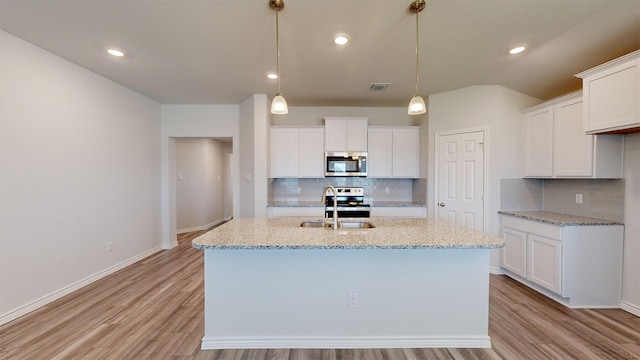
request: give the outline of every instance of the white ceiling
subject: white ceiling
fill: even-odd
[[[263,0],[0,0],[0,28],[162,103],[187,104],[238,104],[254,93],[275,94],[277,83],[266,78],[266,73],[275,70],[275,14]],[[427,0],[427,7],[420,15],[420,92],[423,96],[473,85],[498,84],[544,100],[581,88],[580,81],[572,76],[576,73],[640,48],[640,0]],[[290,106],[406,106],[414,91],[415,41],[415,15],[408,12],[409,0],[285,0],[285,9],[279,13],[282,90]],[[335,33],[347,33],[352,41],[342,49],[332,43]],[[122,48],[128,55],[120,59],[107,56],[103,49],[110,46]],[[507,49],[518,44],[527,44],[529,50],[513,57],[506,54]],[[392,85],[382,92],[367,91],[371,82],[388,82]]]

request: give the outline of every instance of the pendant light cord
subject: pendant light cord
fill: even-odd
[[[277,57],[277,66],[278,86],[278,95],[280,95],[280,77],[279,56],[279,23],[278,10],[275,10],[276,14],[276,37]]]
[[[416,11],[416,59],[415,76],[416,80],[415,89],[415,94],[413,95],[417,96],[418,94],[418,90],[419,76],[418,72],[419,60],[419,53],[418,49],[419,39],[419,28],[418,21],[419,11]]]

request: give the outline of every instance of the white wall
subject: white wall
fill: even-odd
[[[271,118],[271,125],[284,126],[324,126],[323,116],[344,116],[369,117],[368,125],[376,126],[403,126],[422,125],[418,121],[419,117],[408,116],[406,107],[337,107],[325,106],[317,107],[289,106],[289,113],[285,115],[275,115],[269,114]]]
[[[639,316],[640,316],[640,224],[637,219],[640,213],[640,134],[627,135],[625,141],[624,167],[625,187],[625,222],[623,285],[622,304],[623,308]]]
[[[268,190],[267,179],[268,175],[267,168],[268,150],[268,116],[267,97],[263,94],[255,94],[240,104],[239,115],[240,122],[239,133],[242,140],[239,159],[240,180],[238,184],[240,189],[240,217],[267,217],[267,194]]]
[[[435,136],[440,132],[477,128],[486,128],[485,149],[486,181],[485,206],[486,232],[500,236],[499,218],[497,213],[500,203],[500,179],[507,178],[520,177],[521,157],[521,110],[541,102],[542,101],[500,86],[473,86],[448,92],[432,95],[429,98],[428,180],[428,212],[435,215],[434,205],[437,200],[435,193]],[[491,267],[499,269],[499,249],[492,253]]]
[[[161,177],[162,187],[162,239],[163,247],[169,248],[177,245],[176,238],[177,229],[176,206],[176,180],[177,176],[176,163],[176,138],[214,138],[219,137],[232,139],[231,172],[230,178],[232,183],[238,183],[238,158],[240,142],[239,135],[239,105],[161,105],[161,153],[162,173]],[[239,190],[237,186],[233,188],[233,204],[239,204]],[[233,206],[233,217],[239,217],[239,206]]]
[[[0,165],[0,323],[6,322],[160,249],[161,222],[160,213],[160,104],[0,30]],[[112,252],[107,252],[107,243],[112,243]]]
[[[177,232],[180,233],[207,229],[225,220],[224,218],[226,182],[225,168],[227,157],[225,144],[215,139],[179,138],[176,142],[176,170],[178,175],[176,189],[177,227]]]

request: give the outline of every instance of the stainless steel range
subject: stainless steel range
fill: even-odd
[[[337,214],[339,218],[370,218],[370,205],[364,203],[364,189],[361,187],[336,187],[337,197]],[[325,217],[331,218],[333,215],[334,193],[328,188],[325,192]]]

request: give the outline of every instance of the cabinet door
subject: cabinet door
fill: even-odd
[[[551,177],[553,173],[553,107],[549,106],[529,113],[524,113],[524,176],[537,177]]]
[[[585,106],[584,128],[587,133],[624,129],[629,127],[640,126],[640,71],[639,60],[634,59],[589,76],[583,79]]]
[[[270,175],[272,178],[287,177],[298,177],[298,166],[299,161],[298,154],[298,129],[292,128],[285,129],[271,129],[271,171]]]
[[[502,236],[505,241],[505,246],[502,250],[502,254],[501,263],[502,267],[522,277],[526,277],[526,233],[514,229],[502,227]]]
[[[392,130],[388,129],[370,128],[368,131],[369,142],[367,164],[368,177],[373,178],[384,178],[392,176],[392,153],[393,149],[392,144]]]
[[[588,177],[593,175],[593,153],[594,135],[584,135],[583,124],[583,105],[581,99],[574,99],[556,105],[555,110],[554,133],[554,155],[553,159],[554,169],[554,175],[558,177],[579,177],[583,176]]]
[[[556,293],[561,294],[561,282],[562,268],[561,264],[562,252],[562,245],[561,241],[551,239],[532,234],[527,234],[527,279]]]
[[[299,129],[299,164],[298,177],[308,177],[317,178],[324,177],[324,129],[320,128],[316,128],[312,129]]]
[[[408,178],[417,178],[419,175],[419,131],[415,128],[409,129],[393,129],[393,144],[392,159],[393,177]]]
[[[347,120],[347,151],[355,152],[364,151],[364,152],[368,151],[368,141],[367,137],[368,133],[367,128],[368,121],[365,119],[354,119],[352,120]]]
[[[346,152],[367,151],[367,128],[368,118],[337,119],[325,118],[325,151]]]
[[[325,151],[329,152],[334,151],[346,151],[347,135],[347,128],[345,120],[333,120],[325,119]]]

